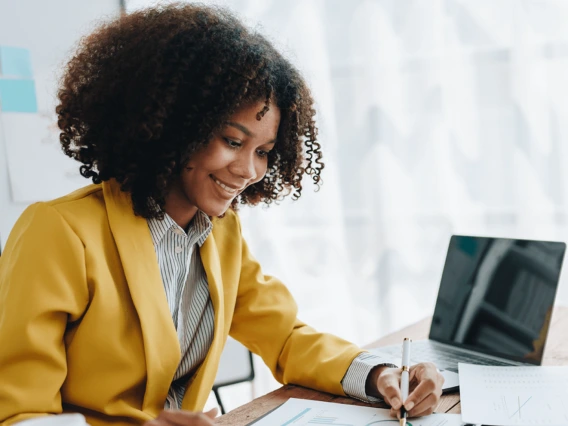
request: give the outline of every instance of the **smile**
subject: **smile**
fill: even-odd
[[[214,182],[219,186],[225,191],[229,194],[236,195],[239,191],[239,189],[235,189],[228,186],[218,180],[213,176],[211,176]]]

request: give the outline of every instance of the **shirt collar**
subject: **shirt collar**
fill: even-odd
[[[200,210],[198,210],[191,223],[188,232],[188,234],[191,238],[192,234],[196,237],[198,245],[201,247],[210,233],[212,229],[213,225],[208,215]]]
[[[205,213],[200,210],[199,209],[190,223],[187,235],[192,239],[197,239],[197,243],[201,247],[212,230],[212,223],[209,217]],[[151,233],[154,246],[156,247],[161,241],[165,234],[171,229],[178,229],[184,231],[167,213],[164,213],[164,217],[162,220],[155,218],[146,219]]]

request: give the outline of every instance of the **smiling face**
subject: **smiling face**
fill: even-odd
[[[267,153],[274,148],[280,121],[280,111],[273,104],[259,122],[255,117],[264,106],[263,101],[240,109],[230,117],[221,131],[214,135],[206,147],[192,156],[178,180],[172,186],[166,200],[165,210],[181,227],[186,228],[198,209],[210,216],[219,216],[226,212],[235,197],[250,185],[262,180],[267,170]]]

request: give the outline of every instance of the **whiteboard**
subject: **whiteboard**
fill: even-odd
[[[66,157],[59,146],[55,112],[57,83],[62,73],[62,68],[72,53],[80,37],[89,34],[100,21],[118,17],[120,10],[120,0],[51,0],[0,0],[0,46],[18,47],[28,49],[31,57],[32,77],[35,83],[38,113],[0,112],[0,244],[4,245],[9,231],[24,208],[32,202],[50,199],[64,195],[74,189],[86,185],[89,181],[79,176],[78,171],[80,164]]]

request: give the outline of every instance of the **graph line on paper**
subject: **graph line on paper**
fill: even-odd
[[[305,414],[311,410],[311,408],[307,408],[292,418],[281,425],[282,426],[286,426],[292,423],[296,420],[300,418]]]
[[[322,414],[317,415],[309,421],[306,423],[309,424],[327,425],[338,426],[354,426],[353,424],[341,423],[336,423],[336,421],[340,418],[338,417],[321,415],[325,414],[325,410]]]
[[[345,426],[355,426],[351,423],[349,423],[342,419],[337,415],[327,410],[321,410],[312,418],[307,421],[306,425],[313,425],[311,424],[320,425]]]
[[[319,401],[314,401],[291,398],[282,405],[254,423],[260,426],[385,426],[398,426],[399,420],[391,416],[388,409],[368,407],[363,407]],[[460,415],[452,414],[434,414],[418,418],[407,423],[408,426],[463,426]]]
[[[521,408],[531,400],[532,396],[530,396],[522,405],[520,401],[520,396],[518,396],[518,409],[508,418],[513,418],[518,412],[518,416],[519,420],[522,419],[521,412]]]

